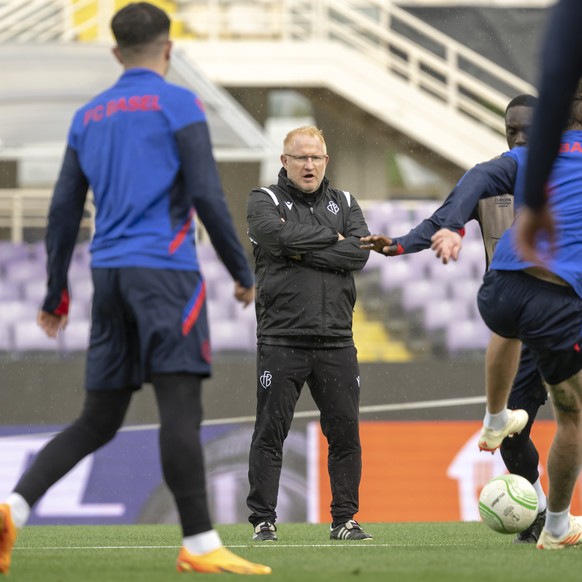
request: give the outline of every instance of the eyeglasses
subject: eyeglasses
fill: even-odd
[[[316,165],[320,164],[324,162],[328,156],[326,155],[305,155],[299,156],[288,154],[284,154],[284,155],[293,159],[301,163],[307,163],[308,159],[311,159],[313,164]]]

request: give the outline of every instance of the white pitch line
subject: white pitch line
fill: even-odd
[[[374,413],[437,408],[463,406],[479,404],[483,404],[487,401],[484,395],[474,397],[456,398],[387,404],[377,405],[360,406],[360,414],[367,414]],[[211,419],[202,422],[202,426],[254,423],[257,418],[254,416],[245,416]],[[146,424],[144,425],[138,425],[122,427],[118,432],[132,432],[146,430],[153,430],[159,428],[159,424]],[[23,433],[16,435],[9,435],[0,437],[0,440],[31,437],[40,437],[51,436],[56,433],[51,432],[47,433]],[[309,411],[295,412],[294,418],[318,418],[321,413],[317,410],[311,410]]]
[[[225,548],[236,549],[255,549],[259,548],[264,549],[279,548],[283,549],[302,548],[330,548],[334,549],[357,548],[391,548],[414,547],[436,547],[469,546],[473,544],[445,543],[403,544],[382,544],[366,542],[361,543],[359,542],[346,543],[345,541],[341,543],[325,544],[285,544],[275,543],[255,545],[226,545]],[[44,547],[14,547],[13,551],[55,551],[84,550],[143,550],[172,549],[179,550],[180,546],[170,545],[172,546],[70,546],[54,547],[50,546]]]

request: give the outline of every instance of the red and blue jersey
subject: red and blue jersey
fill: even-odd
[[[553,252],[548,240],[541,238],[536,242],[540,256],[547,258],[544,267],[570,284],[577,294],[582,298],[582,131],[569,131],[564,133],[559,153],[555,161],[548,183],[548,203],[555,220],[556,232],[556,239]],[[515,227],[513,226],[503,236],[497,246],[491,266],[492,270],[521,270],[535,265],[521,259],[517,251],[515,241]],[[527,163],[527,149],[518,147],[503,155],[516,159],[518,167],[516,185],[514,190],[516,209],[523,205],[525,193],[525,171]]]
[[[126,71],[113,86],[97,96],[76,112],[69,132],[67,149],[51,204],[47,237],[49,293],[43,308],[54,312],[61,299],[62,291],[66,286],[66,274],[75,242],[88,188],[92,188],[96,211],[95,233],[91,246],[92,268],[138,267],[199,271],[193,231],[193,212],[197,213],[209,234],[212,242],[231,275],[245,287],[252,287],[253,279],[244,250],[237,236],[221,185],[213,154],[205,113],[196,95],[188,89],[171,84],[153,70],[134,68]]]
[[[76,113],[69,134],[68,145],[77,152],[80,166],[92,187],[96,210],[96,229],[91,248],[93,267],[138,266],[194,270],[198,267],[191,231],[191,200],[180,191],[180,156],[174,136],[182,129],[192,124],[205,122],[205,115],[191,92],[168,83],[154,72],[144,69],[131,69],[123,75],[115,85],[95,98]]]

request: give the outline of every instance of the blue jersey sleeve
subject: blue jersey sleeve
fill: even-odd
[[[68,294],[67,273],[76,242],[88,190],[88,182],[81,169],[76,151],[69,146],[66,151],[58,179],[54,191],[49,212],[46,237],[48,284],[47,294],[43,303],[42,309],[47,312],[62,315],[67,315],[69,298]]]
[[[525,204],[532,209],[540,209],[546,202],[545,187],[555,158],[558,152],[560,141],[568,119],[571,101],[578,82],[582,74],[582,2],[578,0],[561,0],[552,10],[541,52],[541,77],[539,85],[539,99],[534,112],[529,141],[529,162],[526,169],[525,188]]]
[[[205,122],[196,122],[181,129],[176,135],[184,181],[184,188],[191,204],[195,209],[206,229],[214,247],[233,278],[247,289],[253,285],[254,279],[243,248],[238,237],[222,188],[212,149],[208,127]]]
[[[430,248],[431,244],[431,238],[442,226],[445,220],[454,191],[452,191],[444,202],[429,218],[425,219],[414,228],[409,231],[406,235],[392,239],[394,244],[398,245],[399,254],[404,254],[415,253]]]
[[[424,220],[406,235],[393,239],[395,244],[399,245],[403,253],[414,253],[429,248],[431,244],[431,238],[440,228],[447,228],[462,234],[466,223],[477,216],[478,203],[482,198],[504,194],[513,191],[516,169],[516,162],[511,159],[506,159],[502,156],[476,166],[464,174],[441,207],[436,210],[430,218]]]
[[[517,167],[514,160],[504,156],[477,165],[463,176],[455,188],[451,197],[451,201],[443,227],[455,230],[462,229],[476,212],[479,202],[482,198],[491,197],[513,192]]]

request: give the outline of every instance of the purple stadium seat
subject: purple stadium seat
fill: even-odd
[[[86,303],[91,302],[93,295],[93,283],[91,278],[89,275],[85,278],[77,279],[70,279],[69,284],[71,296],[71,302],[78,300],[80,300]]]
[[[406,283],[402,286],[402,306],[405,311],[410,311],[423,308],[426,304],[435,300],[444,299],[447,292],[446,284],[436,281],[430,281],[431,280],[413,280]]]
[[[87,320],[73,320],[68,322],[66,329],[61,334],[62,346],[65,351],[83,351],[87,349],[89,343],[90,329],[90,322]]]
[[[74,321],[81,321],[90,319],[91,315],[91,302],[82,297],[76,297],[71,300],[69,307],[69,324]]]
[[[463,246],[460,253],[459,262],[469,263],[473,265],[474,272],[476,277],[482,278],[486,268],[485,250],[484,249],[483,241],[479,238],[474,240],[463,240]]]
[[[86,241],[77,244],[75,248],[72,261],[76,262],[80,262],[89,265],[91,256],[90,251],[90,242]]]
[[[211,326],[216,322],[223,321],[229,321],[233,319],[234,315],[234,301],[226,301],[219,299],[207,298],[206,304],[209,321]]]
[[[251,336],[256,336],[256,315],[254,303],[250,305],[245,308],[242,304],[236,303],[234,307],[234,318],[240,325],[244,325],[246,327],[250,330]]]
[[[449,283],[451,298],[460,304],[466,304],[469,308],[471,317],[481,318],[480,317],[477,306],[477,294],[481,285],[481,281],[473,279],[474,280],[466,280],[459,283]]]
[[[223,280],[227,278],[231,278],[229,273],[224,265],[220,260],[216,259],[217,260],[206,260],[201,266],[201,271],[204,278],[207,282],[211,282],[215,280]]]
[[[369,211],[365,213],[365,217],[368,228],[371,234],[383,234],[385,231],[386,223],[381,216],[377,215],[373,212]]]
[[[0,321],[0,351],[7,352],[12,351],[14,347],[13,342],[12,334],[12,330],[10,325]]]
[[[413,221],[401,219],[402,220],[397,219],[390,223],[386,225],[386,230],[380,234],[384,234],[390,237],[401,237],[409,233],[410,230],[417,226],[417,223]]]
[[[407,282],[413,281],[417,279],[419,273],[405,257],[395,257],[391,258],[386,258],[381,267],[380,276],[380,283],[382,290],[387,291],[397,289],[402,287]]]
[[[213,352],[228,351],[241,351],[250,352],[256,349],[255,346],[256,343],[254,335],[248,327],[240,324],[239,321],[215,321],[210,330],[211,344]]]
[[[29,281],[22,283],[23,294],[24,300],[28,301],[33,302],[40,306],[44,299],[46,294],[46,282],[40,279],[38,279],[33,281]]]
[[[68,274],[69,281],[78,280],[87,280],[91,281],[92,279],[90,267],[90,264],[84,260],[80,259],[71,261],[69,269]]]
[[[0,300],[17,300],[21,299],[21,289],[19,284],[2,280],[0,280]]]
[[[388,258],[376,252],[372,251],[369,256],[368,260],[362,271],[364,272],[382,269],[385,261],[389,260]]]
[[[17,261],[27,260],[29,256],[29,250],[28,245],[22,244],[16,244],[9,241],[0,241],[0,264],[5,264]]]
[[[479,224],[476,220],[470,220],[465,226],[465,232],[464,243],[467,241],[477,241],[483,246],[481,231]]]
[[[434,264],[438,264],[439,262],[434,253],[431,250],[427,249],[416,253],[413,253],[406,255],[407,260],[416,268],[418,272],[422,272],[423,276],[427,276],[429,266]]]
[[[43,330],[37,325],[35,321],[18,321],[14,323],[14,349],[21,352],[32,351],[50,351],[52,352],[60,350],[61,341],[61,337],[56,338],[51,338],[47,337]]]
[[[38,311],[38,303],[19,300],[4,300],[0,302],[0,321],[7,323],[19,321],[27,321],[35,324]]]
[[[427,264],[429,275],[432,279],[453,284],[463,284],[465,281],[474,279],[473,266],[471,262],[462,260],[461,258],[457,261],[452,261],[445,265],[435,257],[433,252],[433,258],[434,260]]]
[[[33,281],[44,280],[46,271],[45,263],[33,260],[20,260],[7,263],[4,267],[5,271],[5,280],[13,282],[20,283],[28,281]]]
[[[491,335],[490,331],[481,319],[470,319],[468,320],[458,320],[452,321],[446,330],[446,344],[449,352],[454,354],[466,350],[484,350],[487,346]]]
[[[388,231],[391,224],[396,224],[400,221],[410,221],[411,218],[409,210],[394,202],[381,201],[372,203],[365,208],[364,212],[364,216],[368,224],[371,234],[386,234],[391,235]]]
[[[33,259],[40,263],[46,263],[47,257],[46,246],[43,240],[34,244],[30,246],[30,254]]]
[[[214,248],[211,243],[198,244],[196,248],[198,259],[202,266],[202,269],[204,269],[204,265],[208,262],[220,261]]]
[[[413,219],[417,224],[424,220],[428,218],[439,208],[442,203],[437,201],[421,201],[413,208],[412,215]]]
[[[458,319],[468,319],[470,314],[469,306],[450,299],[442,299],[438,300],[430,301],[423,306],[423,321],[425,329],[429,331],[433,331],[444,328],[452,322]]]

